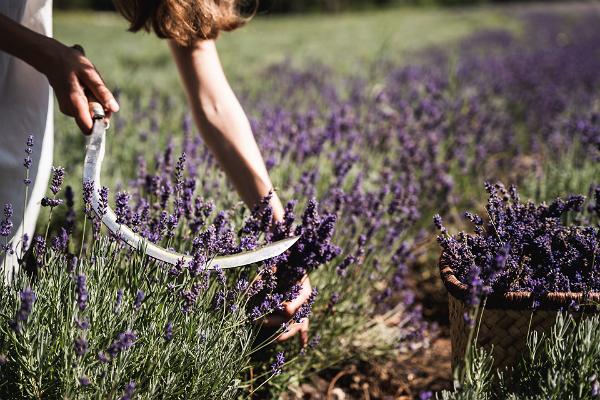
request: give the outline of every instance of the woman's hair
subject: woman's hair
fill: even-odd
[[[239,27],[245,23],[255,11],[256,5],[250,6],[247,1],[243,2],[239,0],[114,0],[116,8],[130,23],[129,31],[136,32],[141,30],[154,31],[158,37],[171,39],[182,45],[190,44],[194,39],[214,39],[220,31],[229,31]]]

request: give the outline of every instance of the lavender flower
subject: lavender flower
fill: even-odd
[[[282,373],[282,369],[285,363],[285,357],[283,352],[279,352],[278,354],[277,352],[276,358],[274,362],[271,366],[271,373],[274,375],[278,375]]]
[[[86,309],[89,295],[88,296],[88,291],[86,285],[86,276],[82,274],[76,275],[76,298],[78,306],[80,311],[84,311]]]
[[[87,330],[90,328],[90,324],[88,320],[84,318],[79,319],[78,317],[75,321],[75,325],[81,330]]]
[[[43,236],[38,235],[34,237],[33,242],[33,247],[34,253],[36,257],[36,261],[39,266],[42,266],[44,263],[44,259],[46,252],[46,243]]]
[[[183,290],[180,292],[183,302],[182,310],[185,314],[189,313],[196,302],[201,291],[202,286],[199,284],[194,284],[190,290]]]
[[[316,288],[313,288],[309,297],[305,303],[297,310],[293,317],[294,320],[299,324],[304,318],[308,318],[312,310],[312,307],[315,301],[318,291]]]
[[[130,201],[131,195],[126,192],[119,192],[116,196],[116,202],[115,213],[117,217],[117,223],[122,224],[127,224],[130,218],[129,199]]]
[[[127,330],[127,331],[120,333],[106,351],[113,357],[115,357],[120,353],[132,347],[137,339],[137,335],[134,331]]]
[[[11,219],[13,214],[13,208],[11,204],[5,204],[4,209],[4,218],[0,223],[0,236],[4,237],[8,237],[11,234],[13,226],[13,223]]]
[[[41,201],[41,206],[43,207],[47,207],[54,208],[62,204],[63,200],[62,199],[58,199],[46,197],[43,197]]]
[[[311,339],[308,343],[308,347],[312,349],[316,348],[320,342],[321,338],[321,335],[317,333],[316,335],[315,333]]]
[[[122,400],[131,400],[133,397],[135,393],[135,386],[136,386],[134,381],[130,381],[125,387],[123,396],[119,399]]]
[[[92,181],[90,180],[86,180],[83,184],[83,199],[85,208],[85,212],[87,216],[91,218],[93,217],[92,212],[92,201],[94,186]]]
[[[108,197],[109,191],[107,187],[104,186],[103,185],[99,191],[99,197],[98,212],[101,217],[103,217],[106,213],[106,211],[108,207]]]
[[[79,261],[78,257],[77,256],[73,256],[69,259],[68,268],[69,273],[71,273],[77,268]]]
[[[433,392],[429,391],[421,391],[419,395],[419,400],[429,400],[433,398]]]
[[[83,375],[78,378],[78,380],[79,384],[84,387],[91,385],[91,381],[90,380],[87,376]]]
[[[36,295],[30,288],[26,288],[19,292],[20,300],[20,307],[17,311],[15,318],[11,325],[15,331],[20,332],[22,328],[23,323],[27,322],[31,313],[33,309],[33,306],[36,300]]]
[[[52,241],[52,248],[58,252],[66,252],[68,246],[69,236],[67,231],[62,227],[61,226],[59,233],[54,237]]]
[[[452,266],[457,278],[469,286],[471,290],[470,303],[477,304],[481,297],[496,293],[505,293],[509,291],[527,291],[533,294],[532,306],[537,307],[545,293],[560,291],[584,292],[600,289],[599,283],[589,271],[600,267],[598,260],[600,250],[596,244],[600,229],[591,226],[583,227],[564,223],[566,215],[577,215],[583,212],[584,197],[572,195],[565,199],[557,199],[548,205],[521,202],[515,186],[506,191],[503,185],[486,183],[485,187],[490,196],[486,209],[491,221],[484,225],[482,218],[470,213],[465,215],[476,227],[474,236],[462,232],[454,236],[447,235],[447,231],[441,224],[441,220],[435,221],[442,234],[437,238],[443,250],[443,259]]]
[[[52,170],[53,174],[51,182],[50,188],[53,194],[56,195],[60,190],[64,181],[64,168],[59,166],[60,167],[53,167]]]
[[[88,350],[88,342],[85,338],[80,336],[75,339],[74,344],[74,348],[75,352],[78,357],[83,357]]]
[[[32,165],[32,161],[31,156],[33,149],[32,149],[34,144],[33,139],[33,135],[29,135],[27,141],[25,151],[26,157],[25,155],[23,166],[27,169],[25,170],[29,170]],[[24,181],[25,185],[27,186],[31,184],[31,180],[27,178]]]
[[[173,325],[172,321],[170,321],[166,324],[165,328],[164,337],[166,341],[171,341],[173,336]]]
[[[101,363],[106,364],[110,362],[110,358],[109,357],[105,352],[101,351],[97,353],[97,358]]]
[[[138,290],[135,297],[134,306],[134,307],[137,312],[140,308],[145,297],[145,293],[143,291],[139,290]]]
[[[114,313],[117,314],[120,312],[120,308],[122,303],[123,295],[123,290],[124,289],[120,288],[117,290],[116,297],[115,305],[114,309]]]

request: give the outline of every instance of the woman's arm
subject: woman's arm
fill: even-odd
[[[272,190],[273,186],[253,134],[248,120],[240,104],[228,83],[221,66],[214,40],[199,40],[189,47],[182,47],[170,41],[170,47],[178,67],[183,84],[186,90],[193,116],[202,136],[246,204],[251,207],[256,204]],[[279,199],[274,192],[271,203],[275,219],[279,220],[283,219],[283,208]]]
[[[0,50],[20,59],[46,75],[57,97],[61,112],[74,118],[82,131],[87,134],[91,131],[92,123],[88,102],[83,89],[88,88],[103,105],[108,112],[117,112],[119,107],[111,92],[107,89],[103,81],[93,65],[89,60],[77,51],[49,37],[42,35],[23,26],[4,15],[0,14]]]
[[[178,67],[183,84],[185,88],[194,119],[205,141],[225,171],[246,204],[251,207],[256,204],[274,188],[272,184],[246,115],[231,88],[222,69],[214,40],[199,40],[188,47],[183,47],[172,41],[168,42]],[[311,294],[310,280],[306,276],[302,281],[302,290],[298,297],[285,305],[284,310],[267,318],[264,324],[272,326],[278,326],[289,320]],[[299,332],[301,342],[306,345],[308,338],[308,319],[304,319],[301,323],[292,325],[288,331],[280,336],[279,340],[285,340]],[[279,197],[274,193],[271,202],[275,220],[282,220],[284,212]]]

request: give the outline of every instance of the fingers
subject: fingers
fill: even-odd
[[[302,319],[299,323],[280,314],[272,314],[260,321],[264,327],[278,328],[287,323],[289,324],[284,332],[277,337],[277,342],[283,342],[296,335],[298,335],[301,346],[303,347],[308,344],[309,334],[309,319],[307,318]]]
[[[96,99],[102,104],[104,108],[110,112],[118,112],[120,107],[111,92],[106,86],[98,73],[91,64],[85,68],[82,74],[81,78],[85,87],[89,89]]]
[[[291,318],[302,305],[307,301],[311,294],[312,290],[309,282],[306,276],[301,283],[301,289],[297,297],[288,302],[284,306],[284,312],[287,316]]]
[[[299,323],[292,323],[285,332],[284,332],[277,338],[277,342],[281,342],[285,341],[298,334],[299,334],[300,345],[305,346],[308,342],[308,325],[309,323],[307,318],[305,318]]]
[[[73,94],[71,96],[71,101],[74,108],[73,118],[74,117],[77,124],[81,131],[86,135],[90,134],[93,126],[93,122],[90,114],[88,102],[82,91],[81,95]]]
[[[301,327],[299,333],[299,340],[301,347],[305,347],[308,345],[309,335],[309,318],[304,318],[301,323]]]
[[[284,316],[279,313],[273,313],[263,319],[259,322],[263,325],[267,327],[272,327],[277,328],[279,327],[290,320],[290,318]]]
[[[77,80],[74,78],[63,88],[57,88],[55,89],[59,103],[61,112],[74,118],[80,130],[85,134],[90,134],[93,124],[89,109],[88,101],[81,86]]]

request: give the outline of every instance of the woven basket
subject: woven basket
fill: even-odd
[[[573,301],[579,305],[578,315],[588,314],[597,312],[596,304],[600,303],[600,293],[582,293],[560,292],[549,293],[538,299],[540,305],[534,312],[531,308],[532,302],[532,296],[530,292],[509,292],[505,294],[488,296],[485,302],[485,309],[480,310],[475,323],[480,324],[477,339],[477,344],[493,353],[495,367],[503,367],[513,364],[520,359],[526,347],[526,338],[529,330],[535,330],[541,332],[548,332],[555,322],[557,311],[562,310],[569,310]],[[464,320],[465,313],[474,311],[464,300],[469,297],[468,287],[457,279],[452,269],[442,256],[439,263],[440,272],[443,282],[449,293],[449,313],[451,332],[452,354],[452,365],[453,369],[463,361],[469,338],[471,328]]]

